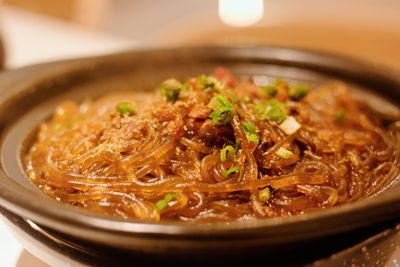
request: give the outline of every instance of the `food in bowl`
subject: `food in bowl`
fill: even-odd
[[[238,80],[227,69],[217,68],[213,76],[200,75],[184,82],[171,78],[163,81],[156,92],[115,93],[95,100],[89,100],[79,103],[68,101],[59,105],[50,119],[41,124],[35,140],[26,156],[25,165],[28,176],[45,194],[63,202],[97,212],[127,219],[138,219],[154,221],[167,220],[191,222],[205,222],[259,219],[292,215],[335,206],[373,196],[390,186],[399,172],[399,164],[396,153],[398,130],[394,123],[373,112],[367,105],[354,100],[347,85],[339,82],[329,82],[316,88],[300,83],[290,83],[280,78],[265,84],[256,84],[251,78]]]

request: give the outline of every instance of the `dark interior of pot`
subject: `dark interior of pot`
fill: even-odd
[[[163,226],[172,228],[155,228],[140,222],[133,224],[79,210],[60,204],[41,193],[26,176],[23,166],[24,157],[33,140],[39,124],[49,116],[60,102],[67,99],[81,101],[89,98],[93,99],[109,92],[140,90],[153,90],[163,80],[170,77],[184,79],[202,73],[212,73],[216,66],[226,67],[239,76],[251,76],[257,83],[272,77],[281,77],[291,81],[300,81],[313,85],[317,85],[328,80],[338,79],[350,84],[357,99],[369,102],[379,113],[384,109],[387,116],[399,117],[400,83],[394,73],[350,60],[312,52],[277,48],[220,48],[193,48],[135,52],[99,58],[46,64],[27,68],[0,76],[0,86],[3,90],[0,99],[0,125],[3,136],[1,145],[2,183],[0,189],[1,205],[17,214],[44,225],[44,229],[61,240],[69,240],[73,244],[89,242],[98,243],[94,247],[107,241],[113,247],[131,250],[172,254],[189,249],[175,243],[182,239],[189,240],[194,236],[213,241],[201,245],[197,240],[188,244],[199,251],[210,251],[232,241],[229,235],[236,234],[236,242],[259,235],[256,241],[245,248],[246,242],[228,245],[241,249],[241,253],[248,253],[249,249],[267,244],[286,243],[301,241],[305,244],[312,238],[340,233],[361,227],[374,225],[374,229],[382,229],[382,222],[391,224],[400,210],[400,195],[393,189],[388,190],[387,196],[364,201],[329,211],[324,211],[305,216],[273,220],[269,223],[248,224],[240,226],[231,225],[209,226],[205,228],[168,224]],[[344,245],[361,240],[366,236],[360,232],[349,238],[341,235],[342,242],[333,242],[336,246],[340,244]],[[153,240],[140,249],[143,239],[147,238],[146,233]],[[209,229],[218,231],[215,237],[206,236]],[[390,186],[398,187],[398,178]],[[277,236],[282,235],[276,239],[271,234],[275,230]],[[117,238],[109,238],[118,231]],[[269,232],[257,231],[269,228]],[[177,251],[165,250],[172,247]],[[354,214],[353,218],[348,218],[349,214]],[[128,233],[128,237],[123,237],[123,233]],[[60,213],[59,208],[66,211]],[[185,237],[178,237],[181,233]]]

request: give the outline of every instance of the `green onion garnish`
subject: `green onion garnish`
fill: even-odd
[[[63,127],[61,123],[56,123],[53,127],[54,130],[57,131],[61,130]]]
[[[238,170],[239,172],[239,174],[238,181],[241,177],[241,171],[240,166],[234,166],[223,172],[223,176],[226,177],[233,173],[237,172]]]
[[[251,133],[256,133],[257,129],[255,125],[253,123],[245,122],[242,125],[242,127],[246,134]]]
[[[165,97],[168,102],[174,102],[179,99],[179,96],[183,86],[182,85],[180,82],[175,79],[167,79],[161,84],[160,89],[161,96]]]
[[[210,91],[214,90],[214,89],[218,91],[223,89],[223,84],[221,83],[213,77],[211,76],[201,75],[197,77],[197,81],[201,88],[206,91]]]
[[[289,87],[288,92],[288,96],[293,100],[298,100],[306,96],[309,91],[309,86],[304,84],[299,84],[301,85],[297,85]]]
[[[280,147],[276,152],[275,154],[281,158],[286,159],[287,159],[293,156],[294,155],[293,152],[283,147]]]
[[[258,191],[258,196],[260,201],[265,202],[269,200],[271,196],[270,188],[268,187],[267,187],[263,189]]]
[[[259,142],[259,138],[257,134],[249,134],[247,137],[250,142],[252,142],[258,146]]]
[[[276,78],[273,84],[274,86],[278,87],[285,86],[286,88],[287,84],[287,83],[283,78],[279,77],[277,78]]]
[[[339,121],[343,119],[344,117],[344,113],[340,111],[336,112],[335,113],[335,117],[336,121]]]
[[[210,114],[210,118],[213,123],[219,125],[224,125],[231,121],[233,117],[233,111],[231,108],[225,107],[220,107]]]
[[[227,145],[221,150],[220,154],[220,158],[221,162],[222,162],[226,161],[227,157],[227,153],[228,155],[232,161],[236,161],[236,150],[233,146],[229,145]]]
[[[182,89],[180,90],[184,91],[188,91],[190,88],[190,84],[187,82],[186,82],[182,84]]]
[[[264,103],[259,103],[254,106],[253,111],[253,112],[257,119],[262,120],[270,119],[271,120],[280,123],[286,119],[287,115],[288,109],[287,105],[283,103],[276,99],[272,99]]]
[[[236,148],[239,148],[241,144],[242,140],[239,138],[235,140],[235,144]]]
[[[220,107],[224,106],[228,107],[232,107],[232,106],[229,100],[224,96],[220,94],[217,94],[211,99],[208,105],[208,107],[214,110]]]
[[[169,203],[177,197],[177,194],[175,193],[167,193],[164,198],[164,199],[159,200],[155,205],[156,210],[159,212],[160,212],[165,209],[168,205]]]
[[[69,119],[66,121],[66,126],[69,130],[70,129],[72,128],[74,124],[73,120]]]
[[[217,124],[218,125],[224,125],[226,124],[233,119],[233,108],[230,102],[225,96],[218,94],[213,97],[210,101],[208,105],[213,111],[209,116],[213,123]]]
[[[121,102],[117,104],[116,108],[118,112],[122,115],[129,115],[134,113],[135,112],[135,108],[134,107],[131,103],[125,102]]]
[[[244,96],[242,100],[244,103],[249,103],[250,101],[250,97],[248,96]]]
[[[262,86],[261,87],[261,88],[263,92],[263,94],[267,97],[273,97],[277,94],[278,90],[276,86],[272,85],[264,85]]]
[[[257,132],[257,128],[256,127],[253,123],[245,122],[242,125],[242,126],[247,136],[247,139],[251,142],[255,143],[258,147],[259,142],[259,138],[256,132]]]

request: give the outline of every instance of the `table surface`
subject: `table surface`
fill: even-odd
[[[135,45],[134,41],[98,33],[90,32],[76,26],[58,21],[48,18],[7,7],[2,7],[1,14],[1,25],[3,37],[6,48],[6,68],[15,68],[36,63],[82,56],[105,54],[128,49]],[[40,261],[23,249],[4,223],[0,219],[0,266],[5,267],[24,266],[37,267],[47,265]]]

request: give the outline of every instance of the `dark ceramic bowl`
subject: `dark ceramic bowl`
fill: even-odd
[[[358,95],[385,107],[395,115],[400,101],[400,77],[392,71],[346,58],[309,51],[269,47],[194,47],[186,48],[135,51],[108,56],[42,64],[0,74],[0,127],[1,135],[0,206],[16,215],[34,222],[57,238],[86,250],[119,261],[136,258],[143,262],[172,261],[197,263],[224,262],[262,260],[288,262],[304,262],[330,253],[360,240],[373,229],[379,229],[384,225],[389,225],[400,218],[400,192],[397,181],[387,190],[376,197],[329,209],[296,216],[256,221],[208,224],[153,223],[137,221],[125,221],[100,215],[65,205],[43,195],[29,180],[23,170],[22,158],[33,138],[37,125],[49,116],[59,102],[66,99],[81,100],[88,97],[97,97],[107,92],[119,90],[151,90],[164,79],[170,77],[185,78],[202,73],[211,73],[216,66],[228,67],[237,75],[250,75],[258,79],[276,77],[316,84],[332,79],[342,80],[357,88]]]

